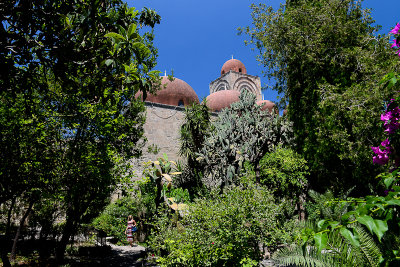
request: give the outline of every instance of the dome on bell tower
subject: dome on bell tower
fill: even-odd
[[[247,71],[244,64],[239,60],[235,59],[232,58],[224,63],[221,69],[221,75],[223,75],[228,72],[232,70],[233,71],[245,74],[247,74]]]

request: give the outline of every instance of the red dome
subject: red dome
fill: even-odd
[[[240,61],[236,59],[230,59],[223,64],[221,71],[221,75],[222,75],[230,71],[231,70],[237,72],[244,73],[242,74],[247,74],[247,71],[243,63]]]
[[[211,111],[219,111],[230,106],[233,103],[239,101],[239,98],[240,92],[232,90],[221,90],[223,91],[218,91],[211,94],[206,98],[206,101],[207,105]]]
[[[170,105],[179,106],[186,106],[191,104],[195,102],[199,104],[199,100],[197,95],[191,86],[184,81],[175,77],[173,81],[169,80],[167,76],[163,76],[161,83],[161,90],[157,91],[156,95],[148,94],[145,101]]]
[[[268,100],[260,100],[256,102],[257,105],[262,106],[262,110],[264,110],[268,109],[269,112],[272,112],[274,109],[277,114],[278,110],[273,102],[272,102]]]

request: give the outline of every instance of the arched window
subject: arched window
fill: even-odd
[[[224,69],[221,73],[221,75],[225,74],[225,73]]]
[[[240,67],[239,70],[240,74],[242,71],[242,69]]]
[[[183,100],[179,100],[178,105],[179,106],[184,106],[184,104]]]
[[[224,85],[222,85],[218,86],[219,87],[215,90],[218,91],[226,90]]]

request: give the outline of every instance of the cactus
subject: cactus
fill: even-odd
[[[197,160],[202,163],[205,167],[204,183],[209,186],[223,186],[237,183],[237,179],[244,161],[248,161],[255,166],[257,176],[258,165],[263,156],[279,144],[288,144],[292,138],[292,125],[287,119],[267,110],[263,111],[260,106],[256,105],[256,99],[254,95],[244,90],[239,97],[240,101],[232,104],[230,108],[227,108],[221,111],[217,120],[214,124],[214,130],[205,140],[202,149],[197,155]]]
[[[163,200],[168,207],[182,215],[185,213],[188,208],[187,204],[181,203],[173,198],[168,198],[166,190],[168,191],[172,189],[173,183],[173,177],[177,175],[181,175],[182,173],[175,170],[177,165],[176,162],[169,160],[166,154],[164,153],[162,158],[157,158],[159,159],[148,163],[152,167],[145,170],[144,174],[150,178],[157,188],[155,202],[157,210]],[[163,186],[166,185],[166,188]]]

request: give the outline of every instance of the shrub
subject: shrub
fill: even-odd
[[[297,196],[305,189],[307,182],[307,177],[309,174],[307,163],[303,157],[291,149],[279,146],[273,151],[265,155],[260,162],[260,183],[265,185],[277,195],[284,197],[290,197]]]
[[[276,248],[278,244],[287,241],[281,239],[282,231],[277,229],[286,218],[283,214],[288,205],[284,202],[275,205],[272,195],[264,188],[253,185],[227,188],[221,195],[215,191],[209,199],[197,199],[189,205],[189,210],[182,219],[171,220],[172,214],[160,213],[155,226],[155,232],[151,235],[149,244],[159,255],[158,262],[163,266],[175,265],[180,266],[234,266],[244,262],[248,263],[261,259],[262,253],[259,247],[267,246],[271,248]]]
[[[127,219],[128,215],[132,215],[136,218],[138,211],[138,207],[137,202],[134,198],[130,197],[124,197],[108,205],[102,213],[93,222],[93,226],[98,230],[102,230],[108,234],[106,235],[115,237],[118,241],[118,243],[127,244],[125,233],[124,234],[127,223]]]

